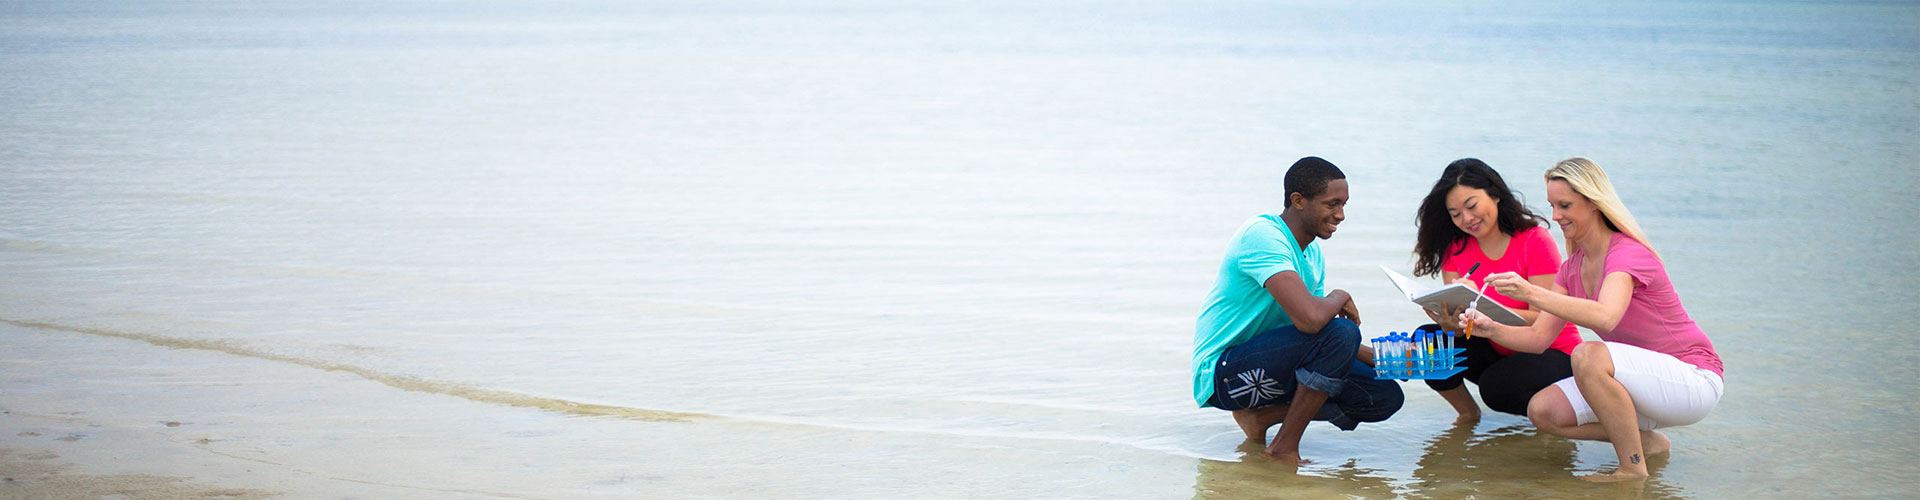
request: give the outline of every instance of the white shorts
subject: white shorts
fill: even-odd
[[[1713,372],[1681,361],[1673,356],[1622,343],[1605,342],[1614,366],[1614,378],[1624,386],[1634,405],[1640,429],[1645,430],[1686,425],[1700,421],[1716,406],[1723,393],[1724,385],[1721,376]],[[1571,404],[1576,416],[1576,425],[1598,422],[1597,416],[1582,395],[1573,377],[1556,382]]]

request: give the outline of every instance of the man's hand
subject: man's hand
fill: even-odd
[[[1346,294],[1342,291],[1346,298],[1345,302],[1341,306],[1339,312],[1336,313],[1336,317],[1346,318],[1359,325],[1361,321],[1358,311],[1357,306],[1351,298],[1350,294]]]

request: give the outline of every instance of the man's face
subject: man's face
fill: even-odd
[[[1344,220],[1344,206],[1348,200],[1348,185],[1346,179],[1335,179],[1328,182],[1320,194],[1304,201],[1305,207],[1299,206],[1299,202],[1295,202],[1295,208],[1302,211],[1304,220],[1311,224],[1310,232],[1320,239],[1330,239],[1340,223]]]

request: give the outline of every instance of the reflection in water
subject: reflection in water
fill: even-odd
[[[1239,462],[1199,460],[1194,499],[1305,498],[1350,498],[1356,496],[1374,498],[1394,496],[1394,488],[1386,471],[1358,467],[1351,461],[1339,466],[1325,466],[1313,464],[1298,468],[1264,456],[1264,444],[1250,439],[1239,446],[1242,458]]]
[[[1202,498],[1338,498],[1394,496],[1394,488],[1386,471],[1355,466],[1353,461],[1340,465],[1319,465],[1310,462],[1305,468],[1274,461],[1262,454],[1266,447],[1255,439],[1240,443],[1240,462],[1216,462],[1212,460],[1200,460],[1200,477],[1194,480],[1194,500]]]
[[[1420,458],[1412,474],[1413,480],[1403,495],[1408,497],[1434,499],[1499,498],[1551,496],[1557,498],[1680,498],[1684,496],[1679,488],[1661,483],[1661,476],[1668,454],[1651,458],[1648,463],[1651,476],[1648,481],[1607,484],[1588,483],[1575,477],[1577,446],[1574,441],[1539,433],[1526,423],[1518,423],[1475,434],[1474,423],[1453,426],[1427,442],[1425,454]]]
[[[1420,458],[1414,471],[1411,495],[1421,498],[1464,498],[1489,495],[1489,489],[1517,493],[1530,491],[1539,492],[1563,489],[1570,484],[1547,484],[1576,482],[1572,475],[1577,447],[1573,441],[1534,432],[1530,425],[1516,424],[1495,429],[1484,434],[1476,434],[1473,423],[1453,425],[1427,442],[1425,454]]]
[[[1237,462],[1199,460],[1194,499],[1293,498],[1418,498],[1422,499],[1539,498],[1664,499],[1688,497],[1682,489],[1662,481],[1662,472],[1668,462],[1666,454],[1649,460],[1650,479],[1640,482],[1594,484],[1578,479],[1575,474],[1597,472],[1577,466],[1578,444],[1574,441],[1542,434],[1523,421],[1477,434],[1474,424],[1454,425],[1427,441],[1410,474],[1396,465],[1383,468],[1357,466],[1357,461],[1294,467],[1265,457],[1262,442],[1244,441],[1238,448],[1242,458]]]

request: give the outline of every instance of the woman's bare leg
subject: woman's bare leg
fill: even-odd
[[[1619,468],[1612,475],[1595,475],[1582,477],[1590,481],[1605,482],[1644,478],[1648,476],[1637,415],[1630,395],[1614,376],[1613,361],[1605,344],[1600,342],[1585,342],[1575,349],[1572,363],[1575,383],[1598,419],[1607,440],[1613,444],[1619,461]]]
[[[1529,402],[1528,415],[1533,424],[1542,431],[1552,435],[1573,439],[1596,441],[1609,441],[1604,427],[1597,423],[1582,425],[1574,425],[1577,421],[1570,404],[1564,392],[1557,386],[1548,386],[1533,397]],[[1664,434],[1648,430],[1641,430],[1640,434],[1645,454],[1649,457],[1667,452],[1671,449],[1671,442]]]
[[[1607,430],[1598,423],[1588,423],[1588,425],[1575,425],[1571,402],[1567,402],[1567,393],[1550,386],[1539,391],[1530,402],[1526,402],[1526,415],[1542,433],[1547,433],[1556,437],[1573,438],[1580,440],[1607,440]],[[1654,431],[1640,431],[1640,439],[1649,457],[1672,450],[1672,440]]]
[[[1454,424],[1460,424],[1476,422],[1480,419],[1481,413],[1478,404],[1463,383],[1460,387],[1437,392],[1445,400],[1457,411],[1459,416]]]

